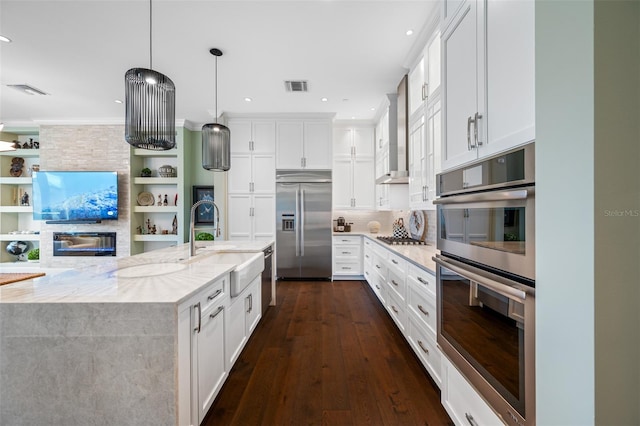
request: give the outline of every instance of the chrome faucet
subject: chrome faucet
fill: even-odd
[[[195,202],[191,208],[190,217],[190,256],[195,256],[195,224],[194,226],[195,218],[195,212],[198,207],[204,204],[208,204],[212,205],[215,209],[216,226],[215,231],[215,237],[220,238],[219,216],[219,210],[216,204],[211,200],[205,199]]]

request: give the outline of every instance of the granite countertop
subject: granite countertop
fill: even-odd
[[[210,259],[218,252],[258,252],[271,245],[274,241],[231,242],[227,241],[205,242],[196,243],[201,253],[189,259],[189,244],[174,246],[123,258],[115,258],[102,263],[6,285],[0,287],[0,303],[179,303],[187,299],[205,285],[233,270],[237,265],[226,263],[216,263]],[[156,269],[157,275],[127,278],[118,275],[118,271],[127,268],[150,264]]]
[[[382,233],[354,232],[334,232],[333,236],[345,236],[349,235],[356,236],[364,236],[384,248],[399,255],[410,262],[434,274],[435,274],[436,267],[435,263],[432,259],[432,257],[439,253],[434,243],[427,243],[427,245],[393,245],[384,243],[376,239],[379,236],[389,235]]]

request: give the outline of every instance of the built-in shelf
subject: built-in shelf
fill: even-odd
[[[37,157],[41,154],[39,149],[18,149],[20,150],[10,151],[4,151],[0,152],[0,156],[19,157]]]
[[[28,185],[32,184],[32,178],[30,177],[0,177],[0,184],[21,185]]]
[[[177,213],[179,209],[175,206],[134,206],[134,212],[139,213]]]
[[[33,207],[31,206],[0,206],[0,213],[29,213],[33,212]]]
[[[0,234],[0,241],[11,241],[15,240],[26,241],[39,241],[41,235],[37,234]]]
[[[178,185],[178,177],[171,177],[167,178],[161,177],[134,177],[134,184],[151,185]]]
[[[173,149],[164,151],[154,150],[138,149],[134,149],[134,155],[137,156],[162,157],[160,156],[169,157],[178,157],[178,149]]]
[[[147,241],[145,242],[160,241],[164,242],[171,241],[176,241],[179,237],[175,234],[134,234],[133,238],[135,242],[136,241]]]

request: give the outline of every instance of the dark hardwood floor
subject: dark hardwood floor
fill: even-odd
[[[236,425],[453,425],[440,402],[440,392],[421,365],[393,322],[366,283],[358,281],[314,282],[278,281],[277,306],[269,308],[239,358],[203,423],[207,426]]]

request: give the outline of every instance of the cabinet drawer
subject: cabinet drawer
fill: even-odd
[[[334,255],[336,258],[345,257],[350,257],[359,258],[361,250],[360,246],[346,245],[341,245],[343,244],[337,245],[337,243],[334,247]]]
[[[389,251],[388,256],[388,264],[390,269],[396,269],[397,273],[402,275],[403,277],[406,276],[408,263],[404,258]]]
[[[336,259],[334,263],[334,275],[361,275],[362,271],[361,266],[359,261],[340,261]]]
[[[419,321],[410,314],[408,316],[408,331],[409,341],[413,349],[435,382],[440,386],[441,384],[441,361],[442,355],[436,344],[434,335],[426,331],[419,325]]]
[[[390,314],[396,323],[401,332],[406,336],[406,313],[404,307],[405,306],[404,302],[400,300],[395,292],[389,291],[387,294],[387,309]]]
[[[227,290],[228,286],[228,277],[224,277],[217,280],[212,284],[204,290],[201,293],[197,302],[199,302],[201,306],[202,312],[206,311],[208,309],[215,303],[223,298]]]
[[[365,264],[372,265],[373,259],[373,251],[370,246],[365,245],[364,250],[363,256],[363,260]]]
[[[372,261],[373,269],[382,277],[384,281],[386,281],[387,273],[387,267],[386,262],[378,253],[374,252],[372,257]]]
[[[436,311],[435,298],[430,297],[429,293],[423,291],[419,288],[416,288],[415,282],[407,286],[407,301],[410,313],[421,322],[423,326],[427,327],[434,337],[436,333],[436,320],[437,315]]]
[[[436,283],[435,276],[427,271],[412,264],[409,264],[408,269],[408,277],[415,281],[417,285],[432,294],[434,299],[436,294]]]
[[[446,357],[442,355],[442,392],[441,396],[443,405],[451,417],[455,424],[500,425],[504,424],[489,406]]]
[[[404,303],[406,296],[406,286],[405,275],[400,273],[397,269],[390,266],[388,270],[387,282],[389,287],[396,293],[400,301]]]
[[[335,236],[334,235],[333,240],[334,245],[342,244],[361,245],[361,237],[359,236]]]

